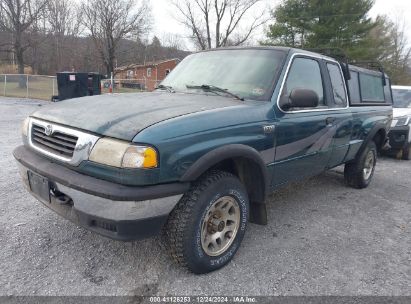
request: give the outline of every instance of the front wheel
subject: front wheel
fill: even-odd
[[[249,212],[249,202],[246,190],[238,178],[229,173],[221,171],[211,171],[198,180],[190,191],[185,194],[170,215],[165,230],[169,250],[172,257],[176,262],[186,267],[191,271],[198,274],[211,272],[224,266],[232,259],[239,247],[245,233]]]
[[[367,145],[361,153],[354,162],[345,164],[344,174],[345,180],[348,185],[354,188],[360,189],[368,187],[371,181],[374,174],[375,169],[377,160],[377,149],[375,143],[372,141],[367,144]]]

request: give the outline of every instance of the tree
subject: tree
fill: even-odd
[[[177,50],[181,50],[186,49],[186,47],[180,36],[176,34],[166,33],[164,33],[161,40],[163,45],[166,47]]]
[[[55,70],[59,71],[64,67],[68,66],[67,60],[72,60],[75,50],[70,45],[73,38],[81,34],[82,30],[81,23],[80,23],[82,12],[71,0],[54,0],[48,2],[48,19],[49,29],[52,37],[53,50],[50,52],[53,53],[52,63]]]
[[[150,27],[150,11],[147,2],[143,1],[138,1],[138,6],[136,0],[88,0],[82,6],[82,10],[84,15],[83,20],[83,25],[87,28],[106,69],[107,75],[109,75],[114,71],[116,55],[120,41],[127,38],[137,38],[148,31]]]
[[[384,54],[381,59],[386,72],[391,78],[391,82],[398,85],[407,85],[411,83],[410,65],[411,53],[411,49],[405,35],[405,22],[398,19],[394,21],[391,21],[386,18],[381,18],[381,21],[375,32],[371,33],[371,35],[384,35],[386,43],[379,47],[384,49]]]
[[[25,65],[29,65],[31,67],[34,74],[38,73],[39,69],[42,59],[42,55],[40,50],[45,41],[47,41],[47,36],[48,28],[46,22],[47,9],[44,9],[38,16],[31,26],[30,31],[26,36],[25,34],[24,42],[29,46],[27,50],[24,55],[24,61]]]
[[[24,74],[25,61],[24,60],[24,54],[29,47],[33,45],[37,41],[30,39],[30,34],[34,28],[41,16],[45,15],[47,0],[0,0],[0,10],[1,14],[0,23],[0,29],[10,34],[12,38],[11,44],[17,62],[19,74]],[[20,87],[25,87],[25,82],[23,77],[20,81]]]
[[[149,44],[145,47],[144,58],[144,63],[152,61],[153,62],[162,59],[163,47],[161,43],[161,42],[157,36],[154,36],[150,44]]]
[[[271,13],[275,23],[271,24],[267,33],[268,40],[263,43],[313,49],[322,49],[337,48],[342,49],[351,62],[366,61],[376,61],[382,63],[386,71],[391,78],[393,83],[407,83],[411,81],[409,73],[409,66],[411,54],[411,49],[408,45],[404,32],[405,28],[404,23],[398,21],[393,22],[383,16],[379,16],[373,20],[367,16],[374,3],[372,0],[341,0],[337,1],[327,0],[286,0]]]
[[[264,18],[265,14],[264,10],[256,16],[252,16],[251,12],[263,0],[175,0],[174,4],[178,11],[180,16],[179,21],[192,33],[191,37],[198,48],[203,50],[222,47],[230,45],[239,45],[244,44],[259,27],[264,24],[266,20]]]
[[[374,54],[373,50],[373,46],[380,44],[379,37],[370,37],[369,33],[378,25],[378,21],[373,20],[367,16],[375,1],[373,0],[286,0],[281,4],[272,12],[272,16],[275,21],[269,28],[267,35],[268,40],[264,43],[314,49],[331,48],[339,48],[344,50],[350,58],[359,59],[365,59],[369,60],[378,55]]]
[[[268,40],[264,43],[286,46],[304,48],[306,43],[306,34],[310,28],[309,24],[312,18],[310,16],[308,11],[309,1],[293,0],[288,0],[276,7],[271,13],[272,17],[275,21],[275,23],[270,25],[267,34]]]

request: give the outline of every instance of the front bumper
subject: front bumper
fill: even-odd
[[[73,171],[68,168],[43,157],[37,154],[25,146],[20,146],[13,151],[14,156],[18,162],[20,173],[24,183],[29,192],[46,206],[66,218],[88,229],[110,238],[125,241],[129,241],[149,237],[158,234],[165,223],[169,214],[182,196],[191,186],[187,183],[179,183],[140,187],[130,187],[102,180]],[[44,179],[50,186],[49,197],[38,195],[28,179],[33,174]]]
[[[400,150],[404,148],[408,145],[409,145],[411,141],[410,131],[410,127],[411,126],[407,125],[405,126],[395,127],[391,128],[388,134],[389,139],[389,143],[392,149],[395,150]]]

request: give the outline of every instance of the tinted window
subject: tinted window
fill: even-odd
[[[360,91],[359,86],[359,77],[357,72],[350,71],[351,78],[348,82],[349,91],[351,103],[360,103],[361,101]]]
[[[385,101],[384,94],[384,90],[383,86],[382,79],[381,77],[367,74],[360,73],[360,82],[362,101],[365,102],[383,102]]]
[[[316,60],[304,58],[296,58],[293,62],[291,68],[289,72],[288,77],[283,89],[282,96],[282,100],[288,99],[291,93],[295,89],[307,89],[312,90],[318,94],[319,100],[319,106],[325,106],[324,97],[324,92],[322,80],[321,72],[319,64]]]
[[[327,66],[329,73],[331,79],[333,92],[335,105],[338,107],[345,107],[347,103],[347,98],[345,89],[344,84],[344,80],[342,76],[341,71],[338,65],[329,63],[328,62]]]

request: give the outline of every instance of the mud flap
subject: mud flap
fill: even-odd
[[[267,220],[267,215],[266,204],[264,203],[260,203],[252,202],[250,205],[250,217],[249,221],[252,223],[260,225],[267,225],[268,221]]]

